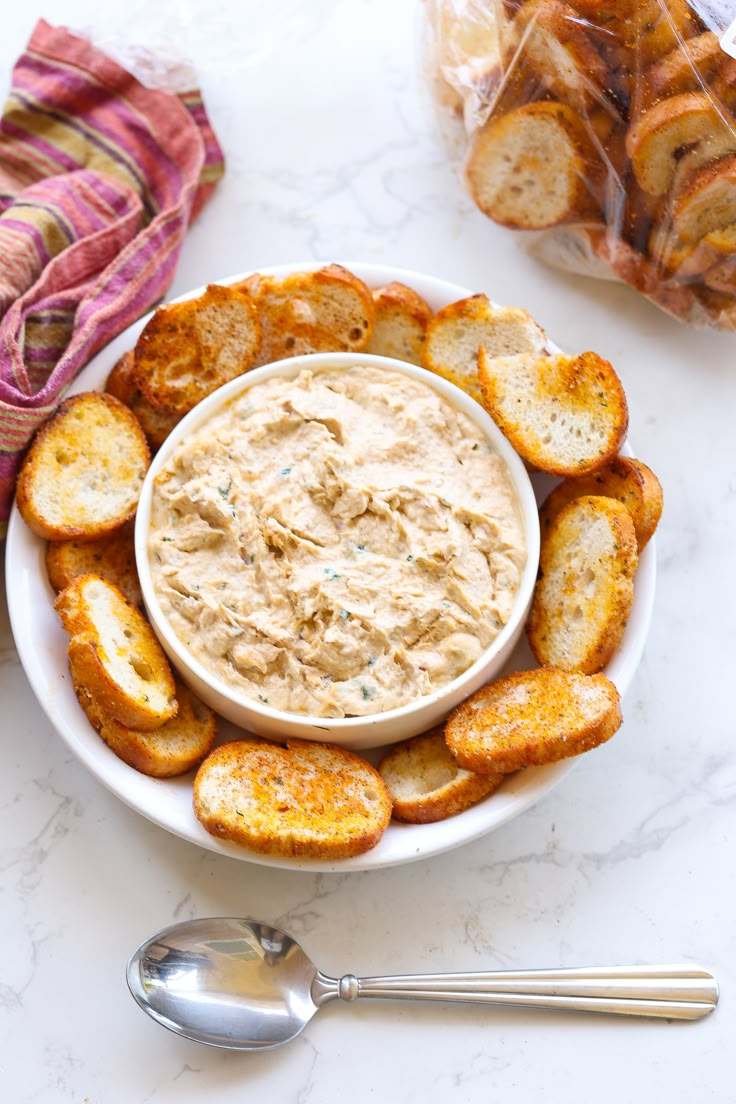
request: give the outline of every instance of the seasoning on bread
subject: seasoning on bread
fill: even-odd
[[[524,355],[495,357],[483,346],[479,354],[478,371],[483,405],[522,458],[533,467],[559,476],[580,476],[597,470],[609,462],[619,451],[628,429],[628,410],[624,390],[611,364],[591,351],[574,356],[537,357]]]
[[[369,342],[365,347],[365,352],[394,358],[421,365],[426,330],[433,313],[426,301],[413,289],[399,282],[394,282],[372,292],[375,309],[375,322]]]
[[[402,821],[414,823],[429,823],[439,821],[464,811],[497,789],[506,776],[500,773],[480,774],[460,768],[450,752],[445,739],[443,725],[427,732],[392,746],[379,762],[378,769],[391,794],[394,817]]]
[[[132,728],[151,730],[160,726],[176,714],[177,708],[174,680],[167,660],[147,620],[115,584],[94,574],[86,574],[78,577],[57,596],[55,607],[70,638],[68,649],[68,659],[74,685],[83,687],[97,703],[101,712]]]
[[[215,389],[246,371],[253,366],[261,345],[261,330],[258,315],[250,299],[233,288],[212,284],[198,298],[159,307],[144,328],[135,346],[133,381],[153,408],[172,415],[183,415]]]
[[[113,396],[96,392],[83,392],[66,399],[36,434],[21,467],[16,490],[16,505],[25,522],[39,536],[48,540],[93,539],[119,528],[134,515],[143,481],[150,462],[150,451],[140,424],[128,408]]]
[[[200,766],[194,780],[194,813],[210,834],[227,839],[259,853],[311,859],[338,860],[361,854],[378,844],[391,818],[391,797],[380,774],[362,758],[336,745],[289,739],[286,747],[249,739],[224,744],[212,751]]]
[[[49,542],[46,553],[46,563],[49,580],[57,592],[62,590],[81,574],[96,574],[115,583],[135,606],[142,606],[142,594],[135,560],[134,539],[134,524],[132,520],[109,535],[89,541],[66,540]]]
[[[539,663],[590,674],[602,669],[620,644],[633,602],[634,577],[638,562],[636,538],[632,519],[626,507],[616,499],[599,496],[583,496],[568,503],[546,528],[541,541],[539,574],[526,627],[531,649]]]
[[[636,536],[638,552],[641,553],[655,531],[661,516],[663,505],[663,495],[660,481],[651,469],[640,460],[618,455],[608,464],[593,474],[585,477],[565,479],[552,490],[540,508],[540,526],[543,539],[552,522],[564,507],[573,500],[588,495],[601,495],[616,499],[625,505],[631,516]]]
[[[490,356],[506,356],[524,354],[539,356],[544,352],[546,339],[543,330],[525,310],[517,307],[502,307],[493,305],[485,294],[479,293],[451,304],[437,312],[427,326],[422,362],[425,368],[459,386],[475,399],[481,402],[481,394],[478,379],[478,360],[479,350],[482,345]]]
[[[461,766],[479,773],[509,773],[527,766],[543,765],[585,752],[610,739],[622,724],[619,695],[613,683],[603,674],[588,675],[545,667],[510,674],[480,689],[453,711],[446,722],[445,735],[450,751]]]
[[[199,764],[212,748],[217,734],[217,715],[195,696],[192,691],[175,678],[177,714],[154,730],[145,731],[125,726],[103,711],[97,698],[81,683],[75,683],[74,687],[77,697],[89,720],[102,739],[121,760],[138,771],[151,777],[168,778],[184,774]]]

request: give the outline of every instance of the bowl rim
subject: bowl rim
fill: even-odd
[[[302,726],[313,735],[320,729],[339,738],[399,721],[431,707],[458,690],[493,662],[526,618],[538,572],[540,544],[539,516],[534,488],[522,459],[484,408],[457,385],[413,363],[371,353],[343,351],[305,354],[280,360],[246,371],[209,394],[180,420],[153,457],[141,490],[134,528],[135,557],[146,611],[157,635],[174,656],[181,673],[189,672],[236,708],[273,722],[281,722],[296,727]],[[526,560],[511,613],[502,630],[467,669],[449,682],[412,701],[389,710],[359,716],[325,717],[280,710],[238,692],[218,677],[184,646],[161,608],[152,579],[147,548],[153,486],[159,472],[187,437],[200,430],[218,413],[252,387],[275,377],[295,378],[304,370],[320,371],[361,366],[372,366],[397,371],[430,387],[476,423],[505,464],[513,489],[526,541]]]

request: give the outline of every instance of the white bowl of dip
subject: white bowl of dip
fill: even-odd
[[[237,726],[271,739],[300,738],[332,742],[356,750],[386,745],[422,732],[443,720],[452,708],[500,672],[523,632],[537,574],[539,550],[538,514],[534,491],[524,465],[488,414],[458,387],[410,363],[366,354],[332,353],[295,357],[249,371],[208,396],[177,425],[153,460],[142,491],[136,519],[136,556],[146,608],[152,625],[173,666],[206,703]]]

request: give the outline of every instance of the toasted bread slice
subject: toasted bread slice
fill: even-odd
[[[736,156],[730,156],[706,165],[697,171],[684,186],[673,202],[673,225],[678,236],[685,242],[696,243],[713,232],[732,227],[736,222]],[[736,137],[733,142],[736,148]]]
[[[540,508],[540,527],[543,540],[555,518],[568,503],[583,496],[601,495],[616,499],[625,505],[631,515],[637,542],[639,555],[653,535],[659,522],[663,506],[663,495],[660,481],[648,466],[636,459],[617,455],[608,465],[588,477],[565,479],[552,490]]]
[[[482,346],[479,358],[479,377],[483,405],[524,460],[533,467],[562,476],[579,476],[601,469],[618,453],[628,428],[628,409],[623,388],[611,364],[591,351],[575,356],[558,355],[550,357],[518,356],[492,357]]]
[[[671,222],[672,208],[677,200],[694,179],[700,170],[717,162],[724,158],[732,157],[736,151],[736,142],[733,131],[729,127],[713,135],[709,135],[707,139],[681,152],[678,156],[677,163],[668,194],[669,203],[665,213]]]
[[[134,375],[135,355],[134,349],[130,349],[121,355],[115,363],[107,378],[104,391],[111,394],[129,407],[136,393],[140,394],[135,383]]]
[[[152,777],[167,778],[184,774],[199,764],[213,747],[217,732],[217,719],[215,713],[195,696],[191,690],[176,679],[177,714],[154,730],[144,731],[127,727],[105,713],[98,702],[82,684],[75,684],[75,692],[90,721],[103,740],[122,761],[142,773]]]
[[[286,747],[243,739],[217,748],[201,764],[194,780],[194,813],[207,831],[261,853],[323,860],[342,859],[362,853],[377,845],[391,818],[391,797],[379,773],[357,755],[333,745],[290,739]]]
[[[515,64],[523,64],[532,68],[536,76],[555,97],[580,111],[586,110],[595,103],[606,83],[608,74],[607,67],[588,32],[584,21],[579,19],[576,10],[560,0],[527,0],[520,7],[513,24],[513,32],[520,45]]]
[[[511,674],[480,689],[452,712],[445,725],[445,738],[451,753],[462,768],[480,773],[509,773],[527,766],[548,764],[590,750],[611,738],[622,723],[619,694],[613,683],[602,674],[588,675],[546,667]]]
[[[51,584],[58,593],[82,574],[96,574],[115,583],[133,604],[140,607],[143,603],[141,589],[135,560],[134,539],[134,526],[132,520],[115,532],[92,541],[51,541],[46,550],[46,567]]]
[[[16,493],[16,502],[22,517],[36,534],[48,540],[93,539],[119,528],[134,515],[144,478],[150,462],[150,450],[138,421],[127,407],[113,396],[95,392],[85,392],[66,399],[51,418],[39,429],[21,466]]]
[[[569,502],[549,524],[541,543],[539,572],[526,629],[531,649],[540,664],[591,674],[602,669],[620,644],[633,603],[634,577],[638,562],[637,545],[633,521],[627,508],[618,500],[602,496],[584,496]]]
[[[641,74],[640,91],[642,106],[649,106],[662,97],[701,91],[719,71],[723,60],[723,52],[717,35],[709,30],[676,45],[670,52],[659,58]]]
[[[421,365],[426,330],[434,312],[416,291],[399,282],[394,282],[373,292],[375,311],[375,324],[369,341],[364,352],[391,357]]]
[[[135,346],[134,381],[146,400],[155,408],[167,414],[183,415],[218,387],[245,372],[254,364],[261,345],[261,326],[255,307],[248,296],[232,288],[213,284],[198,298],[159,307],[144,328]]]
[[[501,115],[493,114],[485,125],[476,132],[470,144],[465,169],[470,196],[482,212],[501,225],[515,229],[540,230],[593,214],[599,207],[600,180],[605,174],[580,115],[568,104],[548,101],[534,101]]]
[[[181,418],[180,414],[165,412],[153,406],[143,395],[135,380],[135,350],[130,350],[119,358],[108,376],[104,391],[115,396],[131,409],[141,425],[152,451],[157,451],[171,431]]]
[[[167,660],[150,626],[143,615],[114,583],[93,574],[86,574],[78,577],[57,596],[55,607],[70,638],[68,653],[69,664],[75,686],[81,686],[97,701],[102,712],[129,727],[150,731],[176,715],[177,707],[174,680]]]
[[[704,29],[687,0],[667,0],[664,8],[659,0],[640,0],[624,26],[623,36],[626,46],[633,54],[633,65],[648,66],[677,48],[681,48],[683,42],[697,35]]]
[[[707,160],[714,156],[721,156],[724,148],[736,149],[736,138],[731,128],[705,92],[693,92],[667,97],[653,105],[640,116],[629,130],[626,146],[636,178],[643,189],[654,195],[662,196],[671,188],[683,150],[696,147],[700,157]]]
[[[525,353],[537,357],[545,351],[545,333],[525,310],[515,307],[499,307],[492,304],[486,295],[481,293],[453,303],[437,312],[428,325],[422,357],[422,366],[460,387],[480,403],[481,394],[478,378],[478,356],[480,346],[485,347],[491,356],[506,356]]]
[[[374,323],[375,311],[371,292],[365,283],[342,266],[332,263],[315,271],[298,271],[283,277],[255,274],[238,286],[252,298],[261,320],[263,339],[259,363],[265,363],[310,352],[363,350],[370,338]]]
[[[460,768],[450,753],[445,739],[443,725],[421,735],[392,746],[379,762],[378,769],[387,786],[392,798],[394,816],[399,820],[415,823],[429,823],[438,821],[462,812],[493,792],[506,777],[500,773],[480,774]]]

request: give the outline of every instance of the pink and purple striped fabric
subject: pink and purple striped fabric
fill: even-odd
[[[57,406],[74,377],[101,347],[158,301],[170,285],[188,225],[206,201],[223,171],[223,157],[197,91],[177,96],[149,89],[85,40],[40,21],[13,72],[10,92],[0,122],[0,540],[4,536],[17,473],[25,450],[36,429]]]

